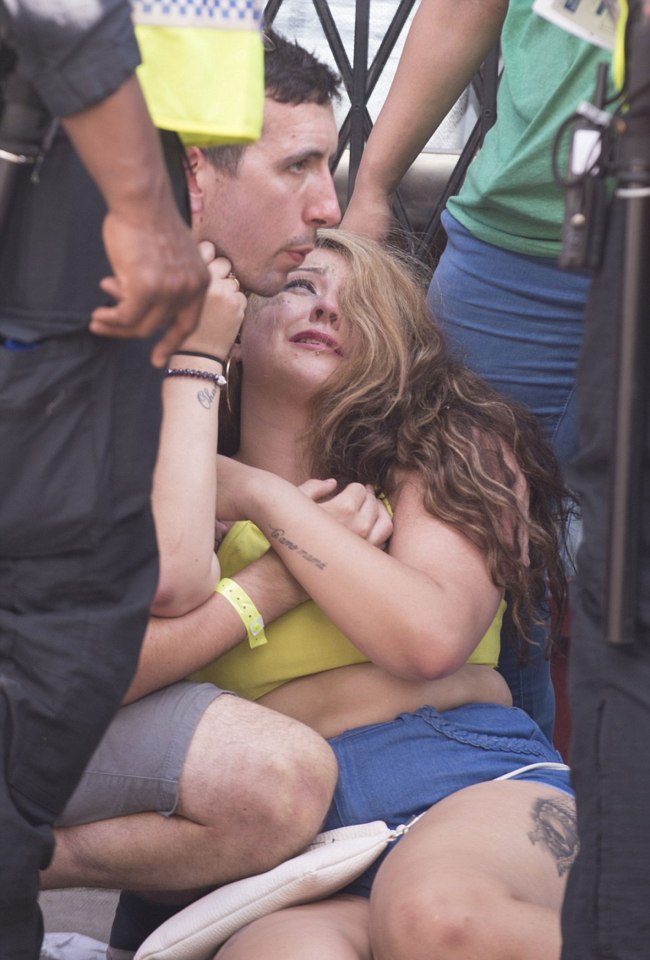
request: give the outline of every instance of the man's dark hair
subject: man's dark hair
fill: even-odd
[[[295,41],[288,40],[268,25],[264,30],[264,71],[266,96],[280,103],[294,104],[311,103],[325,105],[339,98],[340,78],[331,68]],[[204,153],[213,166],[231,175],[236,173],[240,159],[246,145],[203,148]]]
[[[332,69],[295,41],[291,41],[269,27],[264,30],[264,67],[266,95],[278,102],[297,104],[306,103],[327,104],[338,98],[340,79]]]

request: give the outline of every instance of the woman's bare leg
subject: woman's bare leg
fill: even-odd
[[[577,851],[574,802],[568,795],[544,785],[529,782],[505,781],[474,785],[440,802],[417,822],[386,859],[376,878],[370,903],[370,937],[375,960],[558,960],[560,953],[560,909],[568,871]]]
[[[340,896],[316,903],[284,909],[254,922],[232,936],[217,954],[215,960],[371,960],[368,938],[368,900],[355,896]]]

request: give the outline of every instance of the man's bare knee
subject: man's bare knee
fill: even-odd
[[[267,708],[225,694],[213,702],[202,717],[191,743],[181,775],[179,814],[208,827],[218,845],[226,830],[236,828],[246,856],[247,851],[257,859],[259,868],[263,870],[302,849],[317,832],[328,810],[336,780],[336,763],[329,745],[317,734],[302,724]]]

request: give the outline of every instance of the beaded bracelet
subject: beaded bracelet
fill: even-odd
[[[184,368],[167,368],[164,372],[165,377],[183,377],[196,378],[209,381],[220,387],[225,387],[227,383],[226,378],[221,374],[200,370]]]
[[[221,578],[214,591],[224,596],[234,608],[245,626],[249,644],[252,649],[267,643],[267,638],[264,631],[265,625],[262,616],[247,593],[243,590],[237,582],[229,578]]]
[[[212,354],[202,352],[185,350],[176,350],[174,355],[198,357],[217,362],[224,368],[226,365],[226,361],[220,357]]]

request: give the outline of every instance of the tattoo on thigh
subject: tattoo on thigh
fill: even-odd
[[[541,841],[556,859],[558,873],[560,877],[569,870],[578,852],[578,843],[574,802],[568,796],[562,796],[555,799],[541,798],[534,802],[531,815],[536,828],[527,834],[533,845]]]

